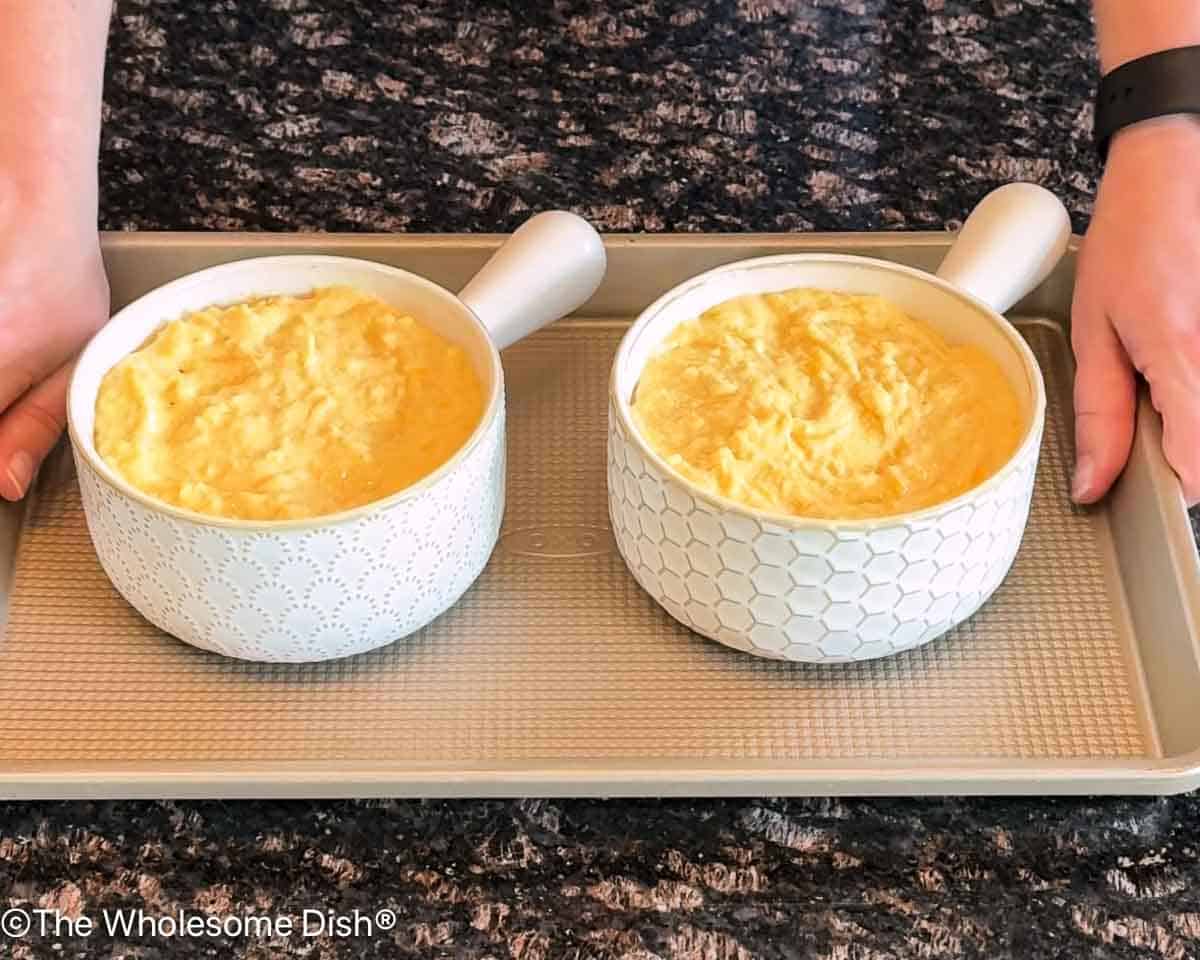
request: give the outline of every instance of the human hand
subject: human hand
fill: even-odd
[[[65,425],[66,393],[73,358],[94,332],[108,319],[109,289],[100,254],[93,209],[84,204],[28,203],[11,195],[0,197],[0,454],[0,496],[13,501],[24,496],[39,465],[58,440]]]
[[[1091,224],[1081,249],[1072,313],[1072,340],[1078,366],[1075,385],[1077,462],[1071,495],[1081,503],[1095,502],[1106,493],[1126,463],[1133,438],[1136,395],[1135,370],[1147,380],[1153,405],[1163,417],[1165,458],[1179,476],[1188,504],[1200,503],[1200,163],[1200,122],[1188,117],[1170,117],[1138,124],[1120,131],[1112,141]]]

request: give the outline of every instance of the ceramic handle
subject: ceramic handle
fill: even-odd
[[[572,312],[585,303],[597,289],[605,273],[606,255],[602,241],[595,229],[583,219],[567,211],[550,211],[536,215],[521,225],[460,292],[460,297],[476,314],[487,328],[497,348],[503,349],[542,327]]]
[[[937,275],[982,300],[1001,314],[1038,286],[1051,272],[1064,254],[1071,235],[1070,217],[1055,194],[1033,183],[1012,183],[990,192],[972,211],[939,269]]]

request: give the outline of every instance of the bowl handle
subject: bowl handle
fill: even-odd
[[[460,292],[459,296],[476,314],[488,330],[497,348],[503,349],[542,327],[572,312],[585,303],[597,289],[605,274],[606,256],[602,240],[593,227],[580,217],[565,211],[548,211],[534,216],[521,225]]]
[[[1039,285],[1051,272],[1065,253],[1071,234],[1070,218],[1061,201],[1049,191],[1035,184],[1020,182],[1005,185],[989,193],[971,212],[936,274],[983,301],[999,313],[1003,313]]]

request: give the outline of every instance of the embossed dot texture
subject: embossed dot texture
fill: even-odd
[[[297,529],[221,527],[169,516],[128,498],[102,480],[85,461],[76,459],[81,506],[86,507],[92,542],[99,561],[117,591],[153,625],[197,647],[248,660],[308,662],[358,654],[402,638],[437,617],[463,594],[485,566],[498,534],[503,509],[504,417],[501,413],[455,468],[413,495],[340,521]]]
[[[558,324],[504,353],[508,391],[508,504],[500,543],[482,575],[459,602],[421,632],[363,655],[321,664],[256,664],[227,659],[169,639],[133,612],[104,577],[89,542],[67,458],[61,476],[49,475],[26,530],[16,569],[7,635],[0,645],[0,764],[44,769],[87,763],[102,771],[245,766],[260,778],[288,763],[314,763],[337,774],[356,764],[410,772],[424,765],[497,764],[519,773],[554,764],[643,762],[664,773],[703,761],[760,761],[792,765],[842,760],[1041,760],[1143,756],[1151,750],[1128,664],[1134,652],[1106,586],[1106,516],[1073,511],[1065,498],[1071,439],[1063,408],[1069,389],[1066,342],[1055,328],[1023,325],[1052,384],[1045,440],[1026,539],[1009,576],[990,602],[963,626],[921,649],[866,663],[800,665],[740,653],[691,632],[646,595],[618,555],[610,529],[605,477],[625,467],[606,458],[608,368],[625,322]],[[741,577],[769,601],[782,569],[790,582],[823,584],[840,573],[825,558],[835,544],[818,536],[796,557],[765,540]],[[721,630],[720,605],[699,568],[718,569],[725,530],[699,522],[714,544],[690,557],[698,569],[679,576],[688,599],[675,605],[705,631]],[[885,634],[895,629],[896,572],[867,568],[867,588],[856,601]],[[786,620],[789,643],[824,638],[834,652],[845,639],[822,616]],[[223,583],[232,603],[253,604],[255,583],[234,578],[234,560],[206,574]],[[109,503],[109,526],[143,544],[136,517]],[[386,617],[406,617],[407,587],[375,598]],[[362,565],[349,565],[320,589],[356,592]],[[870,541],[875,554],[884,558],[899,547],[899,534]],[[337,548],[335,538],[298,547],[298,558]],[[838,581],[840,598],[851,597],[860,584]],[[686,506],[666,491],[667,505],[681,517]],[[782,614],[767,602],[763,624]],[[663,570],[680,575],[666,552]],[[299,616],[310,598],[297,594]],[[413,586],[431,589],[414,571]]]

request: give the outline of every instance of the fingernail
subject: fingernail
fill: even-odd
[[[1093,483],[1094,471],[1094,465],[1091,456],[1083,455],[1078,458],[1075,469],[1071,493],[1073,500],[1080,501],[1090,494]]]
[[[13,499],[19,499],[24,496],[33,477],[33,463],[29,454],[24,451],[18,451],[10,458],[7,471],[10,482],[16,492]]]

